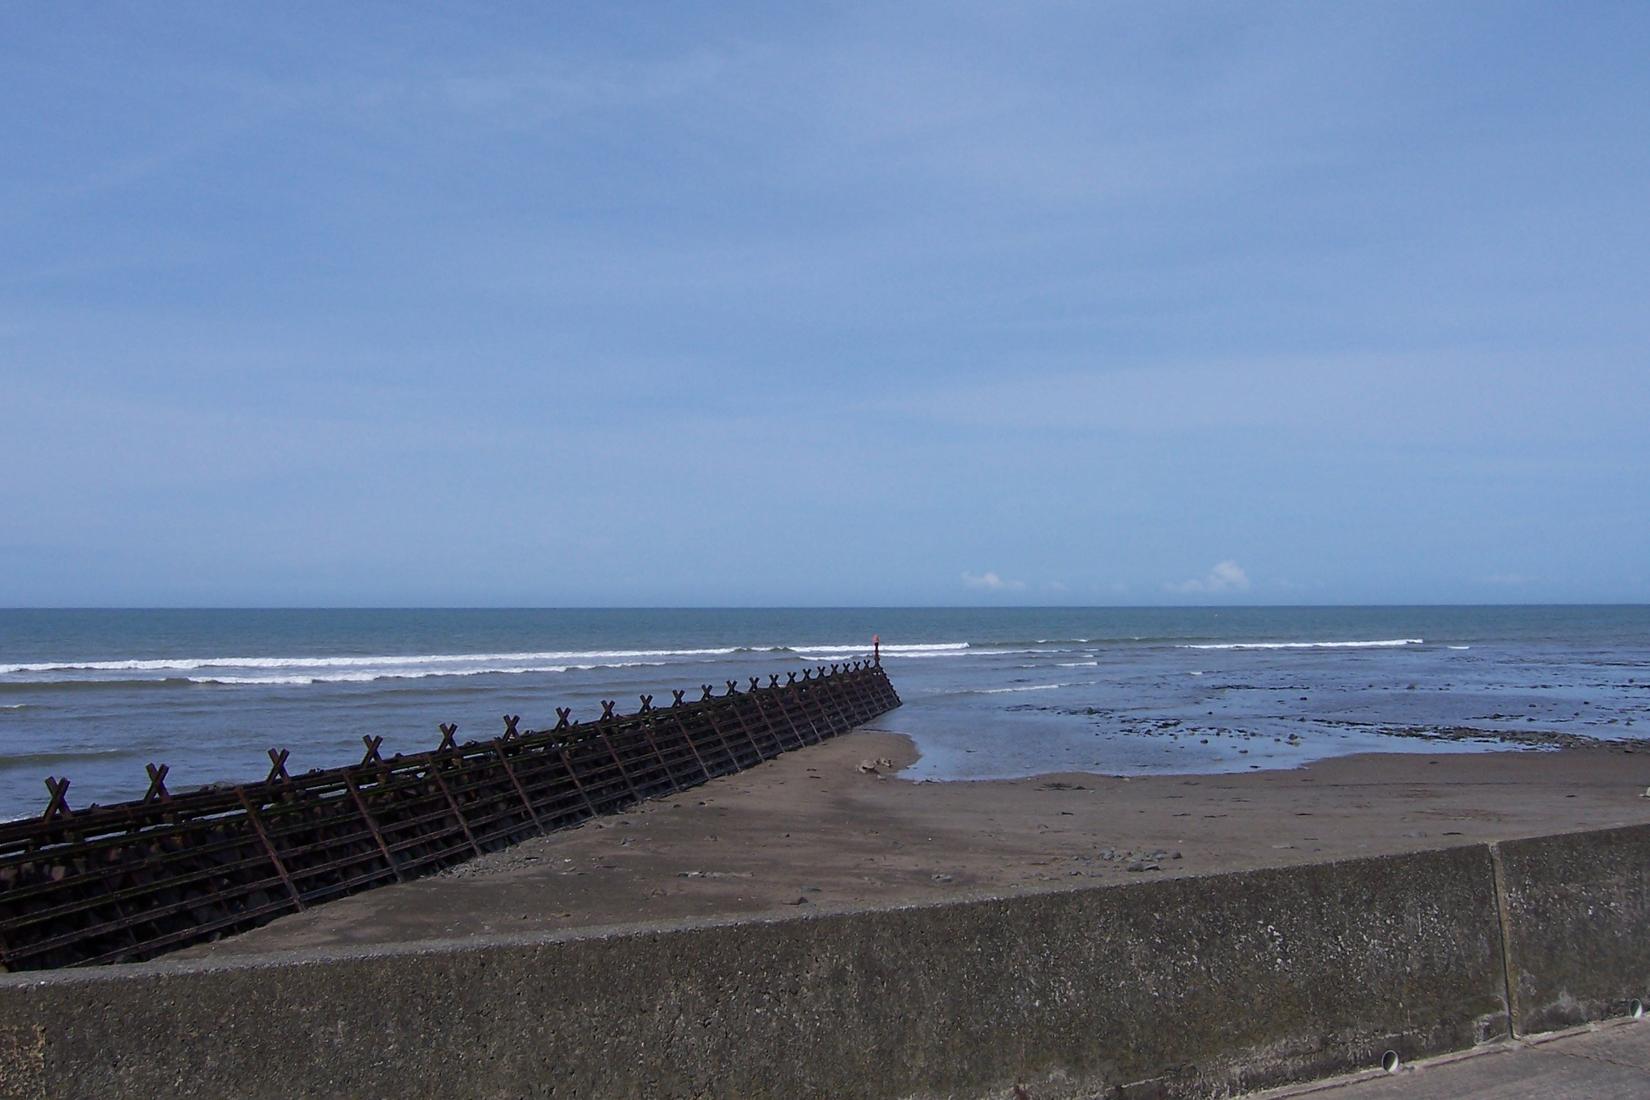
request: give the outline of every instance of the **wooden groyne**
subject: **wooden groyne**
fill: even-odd
[[[519,716],[506,716],[500,737],[459,743],[453,725],[442,725],[440,746],[428,752],[381,758],[382,737],[365,737],[366,757],[356,765],[288,775],[284,750],[270,750],[272,768],[264,782],[172,794],[165,789],[166,768],[150,765],[150,789],[142,800],[75,811],[68,806],[68,780],[48,778],[51,801],[42,818],[0,824],[0,970],[32,970],[148,959],[177,948],[251,928],[326,900],[424,875],[538,834],[566,828],[648,798],[667,795],[842,733],[900,704],[879,661],[861,659],[748,682],[727,681],[723,694],[704,684],[696,702],[676,691],[671,705],[655,707],[647,694],[634,714],[614,715],[615,701],[603,701],[601,718],[577,723],[560,707],[555,729],[518,731]]]

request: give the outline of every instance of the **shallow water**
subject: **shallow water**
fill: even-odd
[[[384,734],[386,754],[433,747],[438,721],[458,721],[461,739],[494,735],[503,713],[521,714],[526,728],[553,725],[555,705],[592,717],[605,697],[631,710],[638,695],[713,684],[859,656],[880,632],[885,663],[906,704],[876,725],[913,736],[923,756],[908,774],[915,778],[978,780],[1074,769],[1126,774],[1288,767],[1330,755],[1366,751],[1475,751],[1479,740],[1416,741],[1413,732],[1441,726],[1520,735],[1535,731],[1631,738],[1650,731],[1650,606],[1626,607],[1103,609],[0,611],[0,818],[33,814],[44,804],[44,776],[69,775],[72,806],[141,796],[146,762],[169,762],[171,787],[262,778],[269,746],[290,747],[293,771],[358,760],[361,734]]]

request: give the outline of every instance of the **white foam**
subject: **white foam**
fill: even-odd
[[[339,673],[328,676],[253,676],[237,677],[228,675],[215,677],[206,676],[186,678],[188,683],[211,685],[306,685],[323,682],[334,683],[369,682],[381,679],[392,679],[401,677],[368,673]]]
[[[756,648],[736,646],[714,647],[570,651],[288,656],[225,656],[43,662],[0,665],[0,678],[47,685],[135,678],[141,680],[186,680],[194,683],[228,685],[301,685],[327,683],[363,683],[379,680],[531,673],[556,674],[576,670],[688,664],[723,658],[740,652],[793,653],[804,660],[836,661],[847,655],[869,656],[871,647],[859,644]],[[882,646],[884,657],[910,659],[955,656],[969,649],[967,642],[936,642]]]
[[[447,669],[429,669],[418,671],[340,672],[277,676],[257,675],[250,676],[220,675],[187,678],[190,683],[225,685],[306,685],[320,683],[361,683],[388,680],[487,675],[511,675],[531,673],[557,674],[572,671],[586,671],[601,668],[659,667],[667,662],[622,661],[598,664],[531,665],[524,666]]]
[[[1451,645],[1446,648],[1451,650],[1455,650],[1459,651],[1470,650],[1472,646],[1466,645]]]
[[[1021,686],[987,689],[979,689],[967,694],[989,694],[1012,693],[1052,690],[1075,685],[1059,684],[1042,684],[1036,685]]]
[[[385,655],[226,656],[18,663],[0,665],[0,677],[39,673],[157,673],[167,676],[189,673],[214,673],[209,679],[224,680],[219,670],[244,682],[253,682],[239,673],[248,670],[307,672],[306,681],[334,679],[320,670],[381,670],[405,677],[424,667],[440,670],[431,674],[450,675],[465,671],[554,671],[537,666],[570,663],[576,667],[621,667],[638,659],[678,659],[715,658],[742,652],[795,653],[805,659],[832,659],[843,655],[868,656],[874,647],[860,643],[848,645],[835,644],[775,646],[762,649],[735,646],[702,648]],[[956,655],[971,648],[966,641],[883,645],[880,652],[886,657],[919,658]]]
[[[0,665],[0,675],[36,672],[125,671],[179,672],[207,669],[390,668],[416,667],[424,665],[485,664],[512,664],[551,661],[607,660],[628,658],[720,656],[740,652],[739,646],[718,648],[654,650],[522,652],[516,653],[286,657],[234,657],[174,658]]]
[[[1096,660],[1072,662],[1065,662],[1057,663],[1057,667],[1069,668],[1078,667],[1096,667],[1100,663]]]
[[[903,656],[954,653],[970,649],[970,644],[966,642],[954,643],[939,643],[891,644],[880,645],[880,652],[886,656]],[[874,647],[866,644],[848,645],[799,645],[776,648],[789,649],[800,654],[861,654],[870,653]]]
[[[1424,644],[1423,638],[1361,641],[1256,642],[1223,643],[1215,644],[1183,644],[1175,647],[1198,650],[1275,650],[1308,649],[1369,648],[1393,648]]]

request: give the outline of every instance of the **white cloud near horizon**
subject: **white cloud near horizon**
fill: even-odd
[[[1194,578],[1164,586],[1169,591],[1188,594],[1204,593],[1208,594],[1247,591],[1251,586],[1251,582],[1245,570],[1235,561],[1223,560],[1212,567],[1208,574],[1200,578]]]
[[[987,591],[1019,591],[1025,589],[1025,581],[1004,578],[994,571],[987,571],[982,574],[975,574],[965,571],[962,575],[962,582],[968,588]]]

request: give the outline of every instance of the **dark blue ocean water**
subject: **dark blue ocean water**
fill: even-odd
[[[557,704],[592,718],[604,696],[632,710],[636,697],[866,654],[873,632],[882,635],[885,664],[907,704],[876,725],[913,735],[923,756],[911,773],[916,778],[974,779],[1081,769],[1123,774],[1226,771],[1293,766],[1324,756],[1370,750],[1474,751],[1480,742],[1421,743],[1403,735],[1434,727],[1467,727],[1493,735],[1542,731],[1613,737],[1650,734],[1650,606],[1161,609],[286,610],[0,611],[0,818],[33,814],[45,803],[44,776],[68,775],[73,805],[141,796],[146,762],[170,763],[172,788],[263,777],[269,746],[291,748],[293,771],[358,760],[362,734],[385,735],[385,754],[434,746],[437,722],[457,721],[461,739],[495,735],[503,713],[521,713],[524,726],[551,726]]]

